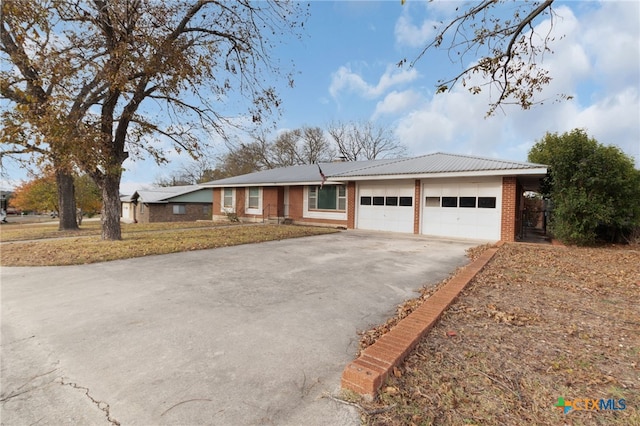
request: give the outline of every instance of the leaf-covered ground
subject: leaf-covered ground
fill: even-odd
[[[5,266],[45,266],[83,264],[154,255],[214,248],[331,233],[336,232],[336,229],[289,225],[236,225],[191,229],[155,229],[131,228],[123,229],[123,239],[119,241],[103,241],[96,235],[7,243],[0,245],[0,265]]]
[[[495,257],[474,280],[384,386],[378,398],[372,403],[361,403],[365,410],[363,423],[374,425],[640,425],[640,247],[577,248],[540,245],[508,244],[499,250]],[[554,406],[560,397],[568,401],[583,399],[606,399],[625,400],[626,410],[570,410],[567,414]],[[363,334],[363,347],[375,339],[376,330]],[[399,314],[404,315],[414,301],[399,307]],[[393,325],[385,324],[382,328],[387,329]]]

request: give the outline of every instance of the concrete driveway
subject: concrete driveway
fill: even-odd
[[[418,287],[438,282],[467,261],[465,250],[478,242],[439,240],[416,235],[349,231],[336,234],[71,267],[6,267],[1,270],[1,418],[3,424],[96,424],[148,425],[167,424],[265,425],[355,425],[360,421],[354,409],[325,397],[338,392],[342,369],[356,356],[358,332],[385,321],[402,301],[416,296]]]

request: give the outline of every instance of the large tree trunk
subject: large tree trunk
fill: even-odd
[[[71,173],[63,169],[59,169],[55,171],[58,196],[59,222],[59,230],[78,230],[79,228],[76,219],[76,206],[74,180]]]
[[[102,215],[102,240],[121,240],[120,211],[120,200],[119,189],[121,177],[119,173],[117,176],[106,174],[100,181],[100,185],[102,193],[103,204]]]

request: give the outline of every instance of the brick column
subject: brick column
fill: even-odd
[[[413,230],[414,234],[419,234],[420,230],[420,217],[421,195],[420,191],[421,187],[421,180],[415,180],[414,199],[414,226]]]
[[[352,181],[347,183],[347,188],[346,186],[347,194],[347,229],[355,229],[355,222],[356,200],[356,183]]]
[[[221,188],[213,188],[212,191],[213,193],[212,198],[213,196],[212,214],[213,216],[221,214],[222,206],[221,207],[222,201],[222,193],[223,189]]]
[[[516,231],[517,207],[517,200],[518,196],[517,191],[517,178],[513,176],[506,177],[503,177],[502,184],[502,206],[501,229],[501,240],[507,242],[511,242],[515,241]]]

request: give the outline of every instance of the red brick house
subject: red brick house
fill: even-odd
[[[524,192],[537,190],[541,179],[548,172],[545,165],[451,154],[436,153],[418,157],[351,162],[322,163],[318,165],[301,165],[268,170],[210,182],[201,185],[213,189],[213,220],[227,220],[227,213],[234,213],[242,221],[280,220],[293,223],[335,226],[350,229],[364,229],[421,234],[457,238],[514,241],[519,231]]]
[[[212,220],[212,194],[211,189],[202,187],[198,185],[183,186],[163,187],[139,190],[130,196],[121,197],[121,216],[123,221],[144,223],[159,222],[171,222],[205,220]]]

